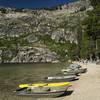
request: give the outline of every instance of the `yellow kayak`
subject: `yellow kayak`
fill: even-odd
[[[19,87],[22,88],[33,86],[38,86],[36,87],[41,86],[51,86],[53,87],[57,86],[55,87],[64,86],[68,86],[73,85],[69,82],[59,82],[55,83],[43,83],[31,84],[20,84]]]
[[[57,83],[49,83],[48,86],[54,86],[52,87],[57,86],[68,86],[72,84],[69,82],[59,82]]]

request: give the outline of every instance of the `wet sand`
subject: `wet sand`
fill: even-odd
[[[88,68],[88,72],[79,76],[79,80],[78,80],[74,82],[72,82],[73,84],[72,88],[70,89],[74,91],[69,95],[63,96],[64,97],[54,98],[40,98],[37,100],[100,100],[100,65],[98,65],[91,63],[86,64],[88,65],[80,63],[78,63],[84,67],[87,67]]]

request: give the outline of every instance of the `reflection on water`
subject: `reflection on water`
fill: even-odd
[[[59,71],[63,68],[64,64],[53,64],[48,63],[44,64],[0,64],[0,100],[33,100],[33,98],[34,97],[19,97],[15,95],[14,95],[12,91],[14,91],[18,86],[18,84],[25,83],[41,82],[43,81],[44,77],[54,75],[59,72],[61,72]],[[36,98],[34,99],[35,100],[36,100]]]

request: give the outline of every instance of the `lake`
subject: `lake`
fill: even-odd
[[[42,82],[45,77],[47,76],[51,76],[56,74],[60,72],[63,67],[64,69],[65,64],[63,63],[54,64],[48,63],[38,63],[40,64],[36,63],[38,64],[0,64],[0,100],[36,100],[36,98],[30,97],[19,97],[14,94],[13,91],[17,89],[19,84],[24,83],[29,83]]]

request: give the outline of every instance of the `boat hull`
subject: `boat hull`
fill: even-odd
[[[87,68],[81,68],[79,69],[70,69],[68,72],[68,69],[64,69],[61,71],[65,74],[66,72],[66,74],[71,73],[75,73],[76,75],[79,74],[87,72]]]
[[[26,89],[21,90],[16,92],[18,96],[28,96],[41,97],[57,97],[63,95],[65,92],[66,94],[67,89],[71,86],[67,86],[55,87],[50,86],[46,87],[32,87],[34,86],[30,87]]]
[[[55,81],[58,82],[63,81],[67,81],[68,82],[73,81],[77,79],[79,79],[75,76],[59,76],[57,77],[49,77],[48,76],[47,81],[51,81],[51,82]]]
[[[29,96],[38,97],[58,97],[66,93],[64,92],[66,91],[56,91],[58,92],[54,92],[44,93],[34,93],[28,94],[24,92],[21,92],[16,95],[20,96],[27,96],[31,97]]]

